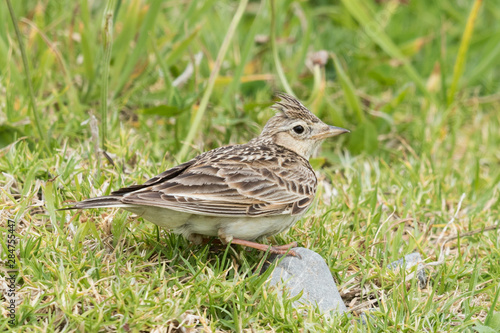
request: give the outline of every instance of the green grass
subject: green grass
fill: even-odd
[[[12,1],[32,77],[27,81],[20,48],[6,3],[0,3],[0,260],[1,304],[0,329],[15,332],[167,331],[181,324],[207,331],[241,331],[500,332],[500,239],[498,230],[480,231],[500,223],[500,47],[500,3],[493,1],[474,2],[396,1],[276,1],[272,12],[269,1],[249,1],[240,20],[236,14],[239,3],[228,1],[115,1],[107,12],[113,14],[112,44],[106,46],[104,18],[106,1]],[[142,181],[202,152],[225,144],[246,142],[257,134],[273,112],[269,108],[274,91],[293,90],[323,121],[350,129],[351,134],[326,142],[313,162],[321,185],[313,208],[288,233],[275,237],[278,243],[295,241],[325,257],[352,316],[328,317],[311,308],[305,315],[265,286],[269,274],[257,274],[266,256],[238,247],[193,246],[181,237],[118,210],[56,211],[68,202],[106,194],[116,189]],[[10,326],[6,316],[7,219],[15,220],[18,240],[17,323]],[[429,284],[421,290],[410,272],[392,272],[387,264],[417,250],[429,265]],[[331,55],[323,68],[306,66],[310,51],[326,50]],[[173,84],[200,51],[203,57],[184,84]],[[371,308],[369,326],[362,326],[355,318]],[[38,118],[33,117],[29,81],[33,88]],[[102,139],[109,158],[98,152]]]

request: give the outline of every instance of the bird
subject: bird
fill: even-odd
[[[205,152],[184,163],[171,168],[141,184],[133,185],[116,190],[109,195],[83,200],[66,209],[80,209],[118,207],[133,213],[159,226],[173,231],[198,244],[211,237],[218,237],[223,244],[237,244],[276,254],[297,255],[291,248],[297,246],[296,242],[279,246],[271,246],[256,242],[289,229],[300,219],[312,204],[317,188],[317,176],[308,160],[325,139],[349,132],[349,130],[325,124],[296,98],[284,93],[278,93],[279,101],[270,107],[277,113],[268,120],[259,136],[246,143],[224,146]]]

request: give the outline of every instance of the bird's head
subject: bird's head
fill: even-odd
[[[291,150],[308,160],[313,153],[320,145],[327,138],[350,132],[348,130],[338,127],[328,125],[323,122],[295,98],[286,94],[278,94],[281,100],[272,106],[273,109],[277,110],[277,114],[268,121],[258,139],[271,138],[274,143]]]

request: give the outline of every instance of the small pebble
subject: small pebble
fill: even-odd
[[[419,288],[424,288],[427,283],[427,275],[423,265],[423,261],[421,256],[419,252],[415,252],[405,256],[405,257],[393,262],[387,266],[389,269],[394,270],[402,268],[409,269],[418,264],[416,274],[419,284]]]

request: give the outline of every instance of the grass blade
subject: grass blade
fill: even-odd
[[[415,83],[421,92],[430,98],[430,95],[426,88],[424,80],[422,78],[390,38],[383,30],[375,19],[373,19],[363,4],[358,0],[342,0],[342,2],[349,12],[358,22],[362,26],[365,33],[381,48],[390,56],[396,59],[402,63],[405,70],[410,77]]]
[[[152,29],[154,25],[159,12],[160,12],[159,8],[162,2],[159,0],[153,0],[147,14],[141,26],[137,43],[127,61],[122,71],[121,72],[119,81],[114,93],[115,98],[120,92],[130,78],[130,74],[131,74],[140,56],[146,48],[146,44],[148,39],[148,34]]]
[[[497,64],[500,57],[500,38],[496,38],[496,46],[484,53],[481,60],[478,64],[473,70],[473,72],[468,79],[470,83],[481,78],[485,73],[494,68]]]
[[[497,290],[494,297],[491,303],[491,307],[488,313],[486,319],[485,317],[484,324],[488,327],[493,318],[495,314],[495,308],[499,298],[500,292],[500,284],[498,285],[497,286]]]
[[[202,26],[198,25],[184,39],[180,40],[173,45],[171,50],[164,61],[167,66],[171,66],[180,58],[185,54],[187,49],[191,46],[193,42],[197,38]]]
[[[6,0],[8,6],[11,19],[13,23],[14,28],[19,45],[22,57],[23,65],[25,71],[26,77],[26,81],[29,91],[30,98],[30,102],[32,109],[33,118],[32,122],[34,122],[38,132],[40,139],[43,143],[44,147],[50,155],[50,150],[49,137],[45,135],[42,129],[39,119],[35,95],[33,87],[26,54],[20,31],[17,22],[14,11],[11,4],[10,0]]]
[[[254,46],[254,39],[258,29],[261,25],[261,18],[263,10],[265,7],[265,0],[262,0],[257,13],[245,40],[241,56],[240,64],[235,70],[231,83],[224,94],[223,100],[226,100],[232,95],[236,92],[241,84],[240,80],[242,76],[245,66],[247,62],[250,57],[251,52]]]
[[[49,217],[51,223],[55,230],[61,231],[64,224],[64,219],[61,219],[61,225],[57,224],[56,210],[55,212],[56,203],[56,199],[54,195],[54,184],[55,179],[51,179],[46,182],[43,188],[43,192],[45,199],[45,204]]]
[[[154,40],[151,44],[154,53],[158,64],[160,68],[163,73],[165,84],[165,89],[168,103],[172,104],[172,100],[175,99],[176,103],[180,101],[180,96],[177,87],[173,85],[173,80],[171,76],[170,72],[166,63],[162,56],[161,56]]]
[[[471,11],[463,34],[458,53],[457,58],[455,62],[452,82],[448,94],[448,105],[450,105],[454,100],[459,81],[464,71],[466,57],[469,47],[476,20],[478,15],[482,0],[476,0],[473,6]]]
[[[103,30],[104,51],[103,56],[103,62],[102,64],[103,68],[101,80],[102,80],[101,95],[101,149],[105,150],[107,134],[107,124],[108,102],[108,88],[109,70],[111,57],[113,36],[113,14],[114,0],[109,0],[105,9],[104,15]]]
[[[272,50],[273,58],[278,76],[285,92],[295,97],[295,95],[289,84],[287,79],[284,73],[278,53],[276,42],[276,18],[275,1],[271,0],[271,46]]]
[[[334,64],[335,69],[342,87],[344,91],[345,98],[348,105],[351,110],[356,116],[359,123],[362,123],[365,119],[361,106],[361,102],[356,94],[354,86],[346,72],[345,72],[336,55],[332,53],[332,57]]]

